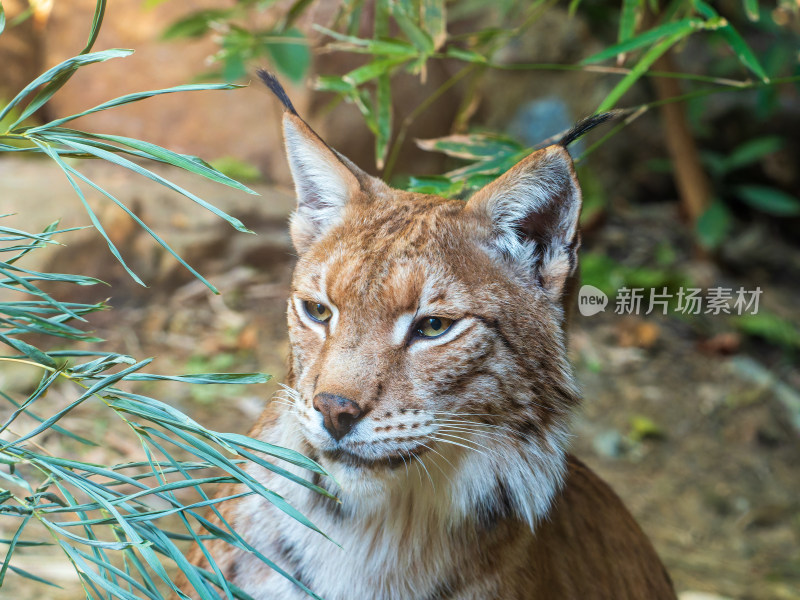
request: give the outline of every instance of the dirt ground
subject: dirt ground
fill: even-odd
[[[697,325],[671,316],[624,318],[610,310],[591,317],[576,316],[571,333],[571,354],[586,401],[574,424],[574,452],[613,486],[651,537],[684,599],[719,598],[763,600],[800,598],[800,431],[793,426],[800,418],[791,408],[800,402],[797,355],[758,340],[742,339],[722,321],[699,331]],[[152,288],[141,289],[124,277],[97,235],[71,234],[70,245],[45,258],[53,268],[92,275],[116,284],[111,289],[77,289],[82,300],[111,296],[112,312],[97,314],[91,324],[108,348],[140,357],[157,356],[156,369],[161,372],[212,371],[265,371],[282,380],[287,343],[283,312],[293,260],[284,224],[292,203],[289,194],[259,185],[260,198],[228,193],[224,188],[193,184],[192,190],[232,211],[260,235],[240,235],[213,219],[196,219],[199,210],[157,188],[93,166],[93,175],[126,192],[149,219],[224,294],[215,297],[155,250],[148,240],[113,213],[105,214],[126,253]],[[763,276],[764,303],[797,320],[797,280],[774,277],[769,270],[733,273],[687,251],[680,220],[668,206],[640,206],[613,214],[604,226],[586,235],[585,250],[625,256],[646,265],[657,242],[669,241],[676,249],[675,267],[704,281],[748,286]],[[277,387],[271,384],[235,389],[169,385],[147,390],[217,430],[244,432]],[[19,199],[15,210],[53,215],[62,206],[69,221],[86,222],[77,202],[48,164],[0,162],[0,183],[13,168],[17,189],[2,191],[3,199]],[[66,590],[37,587],[10,573],[0,596],[22,600],[46,597],[55,600],[83,597],[70,566],[46,549],[31,548],[19,551],[17,566],[55,578]],[[88,406],[69,421],[79,433],[105,435],[106,445],[89,450],[83,458],[100,462],[137,452],[121,433],[125,427],[108,415],[96,416]],[[31,373],[4,371],[0,376],[4,391],[17,393],[30,385]],[[8,225],[38,227],[29,217]]]

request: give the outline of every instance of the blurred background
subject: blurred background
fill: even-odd
[[[297,109],[331,146],[398,187],[464,197],[583,116],[614,108],[624,109],[617,120],[571,147],[584,191],[582,281],[609,296],[605,311],[572,317],[569,348],[586,401],[574,424],[574,452],[612,485],[650,536],[684,600],[800,598],[800,111],[800,5],[795,0],[695,2],[575,0],[571,2],[498,0],[490,6],[474,0],[401,2],[115,0],[108,5],[95,49],[132,48],[134,55],[82,68],[21,126],[31,127],[72,115],[124,94],[207,81],[249,84],[258,65],[274,70],[285,84]],[[243,234],[168,189],[104,160],[80,160],[81,172],[120,199],[223,293],[215,296],[121,209],[90,188],[85,194],[109,240],[91,228],[66,233],[59,247],[38,251],[29,268],[97,277],[111,287],[53,287],[69,302],[108,302],[114,308],[89,317],[100,347],[141,357],[156,356],[162,372],[264,371],[282,381],[287,347],[284,310],[294,259],[285,224],[294,202],[280,134],[281,107],[258,82],[241,89],[168,94],[103,110],[70,122],[75,129],[140,139],[202,159],[261,194],[255,197],[160,165],[153,170],[240,220],[258,235]],[[7,26],[0,38],[0,107],[42,72],[78,53],[86,43],[96,6],[95,0],[2,0]],[[77,195],[53,160],[11,151],[0,153],[0,213],[14,213],[6,225],[37,232],[59,217],[64,228],[92,225]],[[144,390],[220,431],[246,432],[277,387],[185,387],[143,382]],[[91,448],[53,439],[47,449],[103,464],[142,456],[142,448],[127,440],[117,419],[97,416],[87,404],[68,417],[71,430],[104,443]],[[17,551],[14,564],[65,588],[44,588],[45,598],[83,598],[73,567],[52,548],[27,547]],[[9,396],[29,394],[40,374],[20,366],[3,365],[0,386]],[[21,599],[42,597],[40,585],[10,572],[0,596]],[[747,311],[734,304],[739,290],[761,293]],[[681,293],[700,289],[701,310],[687,310]],[[110,243],[148,287],[138,285],[108,249]],[[625,288],[643,291],[639,311],[624,303]],[[0,122],[0,135],[21,115],[17,109]],[[652,292],[670,300],[647,313]],[[714,288],[730,298],[713,310]],[[59,405],[55,392],[40,402]]]

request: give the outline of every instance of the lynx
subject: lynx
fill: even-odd
[[[567,450],[569,420],[580,401],[565,349],[563,297],[577,263],[581,194],[566,144],[599,119],[580,126],[560,142],[535,152],[465,202],[392,189],[326,145],[298,115],[280,84],[267,72],[258,74],[283,103],[285,144],[299,204],[289,226],[298,258],[287,308],[291,353],[285,400],[270,403],[250,435],[300,452],[319,462],[332,476],[312,480],[337,499],[332,499],[253,465],[249,473],[305,514],[329,539],[294,520],[258,495],[224,503],[223,514],[255,549],[294,576],[300,586],[272,570],[256,555],[216,541],[206,545],[227,580],[258,600],[306,599],[303,585],[326,600],[631,599],[675,599],[670,579],[646,536],[611,489]],[[189,560],[208,567],[203,552],[195,547]]]

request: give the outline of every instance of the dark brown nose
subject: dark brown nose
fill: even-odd
[[[326,393],[318,393],[313,400],[313,407],[323,415],[324,419],[324,426],[332,436],[337,441],[347,435],[362,414],[360,407],[354,402],[346,398],[337,395]]]

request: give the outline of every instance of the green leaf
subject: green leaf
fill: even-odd
[[[431,36],[419,26],[418,21],[413,18],[413,7],[410,1],[406,0],[394,0],[391,4],[391,11],[398,25],[412,44],[424,55],[431,55],[434,51],[434,41]]]
[[[727,207],[719,200],[715,200],[698,219],[696,225],[696,231],[700,244],[704,247],[710,249],[716,248],[722,243],[729,233],[732,223],[732,217]]]
[[[8,345],[32,360],[40,364],[54,369],[58,367],[57,363],[49,356],[44,352],[24,341],[9,337],[0,332],[0,339]]]
[[[259,384],[268,382],[272,376],[261,373],[212,373],[185,375],[174,375],[176,376],[153,374],[137,373],[127,376],[125,381],[155,381],[159,380],[172,381],[177,381],[195,384]]]
[[[80,55],[69,59],[50,69],[35,79],[19,92],[4,108],[0,114],[0,122],[8,115],[12,108],[16,107],[22,100],[41,85],[45,85],[44,89],[34,98],[12,127],[26,119],[42,105],[66,82],[65,75],[71,75],[74,71],[83,66],[116,58],[129,56],[134,50],[112,49],[99,52]]]
[[[625,42],[632,38],[635,31],[637,12],[642,9],[643,0],[622,0],[622,4],[618,36],[618,42],[621,43]]]
[[[2,34],[5,28],[6,20],[5,16],[5,12],[1,0],[0,2],[0,34]]]
[[[339,44],[329,44],[328,47],[332,49],[344,50],[356,53],[362,53],[378,55],[414,57],[418,55],[417,49],[411,44],[402,40],[374,39],[365,39],[352,36],[344,35],[334,31],[318,25],[313,25],[314,29],[331,37],[343,43]]]
[[[55,140],[75,149],[80,150],[118,165],[144,176],[170,189],[179,193],[228,222],[236,229],[241,232],[252,233],[240,220],[233,217],[202,199],[161,176],[127,159],[104,150],[63,137],[50,133]]]
[[[335,76],[318,76],[314,84],[314,90],[332,92],[347,94],[352,93],[354,89],[353,85],[345,81],[341,77]]]
[[[388,151],[392,130],[392,115],[391,82],[389,73],[384,73],[378,77],[376,94],[375,99],[375,110],[377,130],[376,135],[376,164],[379,169],[383,169]]]
[[[424,177],[410,177],[407,186],[404,187],[409,191],[426,194],[431,194],[446,197],[452,197],[460,193],[464,187],[464,181],[454,181],[447,177],[443,176],[426,176]]]
[[[769,83],[769,77],[753,52],[738,32],[732,26],[727,20],[721,19],[715,9],[702,0],[693,0],[696,9],[705,17],[710,21],[715,20],[719,24],[715,28],[717,32],[726,42],[743,65],[757,76],[765,83]]]
[[[693,28],[687,28],[663,40],[649,49],[630,72],[616,85],[599,106],[596,112],[604,112],[614,108],[619,100],[638,79],[645,74],[655,61],[670,49],[671,47],[693,31]]]
[[[441,48],[444,44],[447,38],[446,24],[447,25],[445,0],[420,0],[420,22],[424,30],[433,41],[433,50],[435,51]]]
[[[298,29],[291,29],[281,34],[285,37],[298,39],[297,43],[287,42],[266,42],[265,47],[275,68],[280,72],[296,83],[301,83],[308,72],[311,62],[311,51],[304,35]]]
[[[758,22],[760,18],[759,5],[758,0],[743,0],[743,3],[748,19],[753,22]]]
[[[646,31],[635,37],[607,48],[581,61],[583,65],[596,63],[616,56],[620,54],[646,46],[665,37],[681,39],[687,35],[703,28],[704,24],[701,19],[684,19],[679,21],[665,24]]]
[[[102,24],[107,3],[107,0],[97,0],[89,37],[86,44],[80,54],[86,54],[91,51],[97,39]]]
[[[71,170],[57,153],[53,152],[49,144],[40,142],[34,139],[34,142],[42,148],[58,165],[62,170],[81,201],[89,217],[92,224],[105,240],[111,252],[125,270],[132,278],[135,282],[144,287],[147,287],[144,283],[132,269],[127,264],[116,246],[108,235],[94,212],[88,203],[81,189],[73,177]]]
[[[761,185],[741,185],[735,187],[734,191],[737,196],[752,207],[769,214],[776,216],[796,216],[800,215],[800,199],[775,188]]]
[[[525,148],[513,139],[499,134],[457,134],[438,138],[423,140],[415,140],[417,146],[423,150],[441,152],[449,156],[469,160],[489,160],[500,156],[519,153]]]
[[[133,93],[122,96],[103,103],[85,111],[55,120],[40,126],[31,128],[26,131],[26,135],[30,135],[54,128],[72,120],[91,114],[129,103],[138,101],[159,95],[183,92],[217,90],[230,90],[244,87],[240,85],[230,84],[187,84],[164,89]],[[147,142],[139,142],[143,145]]]
[[[233,15],[233,9],[208,9],[193,13],[173,23],[162,33],[161,38],[164,40],[170,40],[184,38],[196,38],[201,37],[209,32],[211,24],[216,21],[224,21]]]
[[[254,195],[260,194],[237,181],[213,164],[209,164],[197,157],[189,155],[179,154],[151,143],[122,136],[103,134],[83,134],[96,138],[115,142],[138,150],[155,159],[199,175],[205,178],[248,193]],[[247,170],[240,168],[236,169],[241,178],[260,179],[257,170],[253,173],[253,166],[249,165],[251,169]],[[223,167],[232,165],[224,159],[219,159],[214,163]]]
[[[446,56],[471,63],[484,64],[488,62],[487,57],[475,51],[461,48],[453,46],[449,46],[446,50]]]
[[[2,567],[0,567],[0,588],[2,588],[3,582],[7,571],[10,565],[11,558],[21,534],[33,515],[33,513],[31,512],[26,515],[18,528],[9,545]]]
[[[367,64],[353,70],[342,77],[344,81],[354,87],[357,87],[388,72],[392,68],[407,61],[408,57],[402,56],[374,60]]]
[[[778,136],[766,136],[747,141],[736,148],[727,156],[723,159],[726,173],[742,167],[757,163],[760,159],[781,149],[784,144],[784,140]]]

